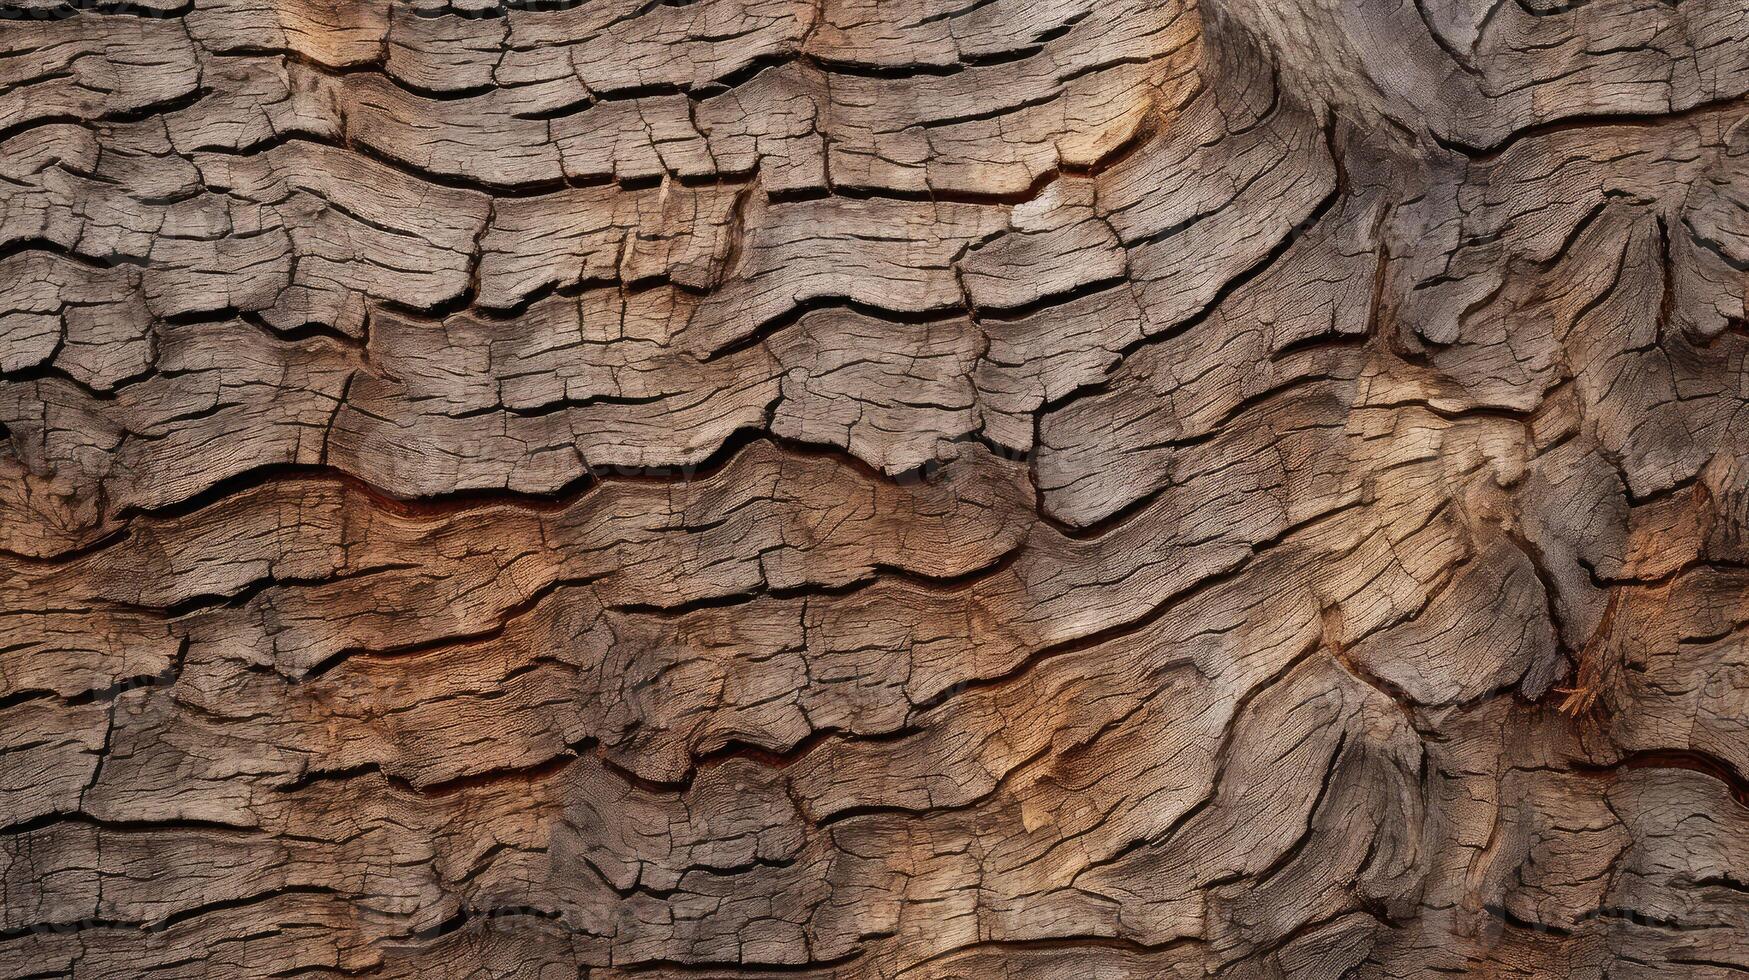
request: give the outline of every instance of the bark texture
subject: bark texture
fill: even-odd
[[[815,978],[1724,978],[1749,972],[1749,12],[1737,0],[0,0],[0,977]]]

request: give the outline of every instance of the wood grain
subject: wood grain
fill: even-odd
[[[1749,9],[1736,0],[0,0],[0,976],[951,980],[1135,978],[1730,977],[1749,969]]]

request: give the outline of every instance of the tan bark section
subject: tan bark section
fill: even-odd
[[[1749,12],[1740,0],[353,0],[0,0],[0,977],[939,978],[1731,977],[1749,968]]]

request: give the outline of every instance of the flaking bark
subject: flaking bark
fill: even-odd
[[[1749,16],[1740,0],[1111,0],[541,0],[0,0],[0,977],[34,977],[1124,978],[1725,977],[1749,971]]]

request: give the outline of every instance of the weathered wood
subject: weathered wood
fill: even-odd
[[[1146,978],[1722,977],[1749,972],[1749,14],[1740,0],[979,0],[127,0],[0,0],[0,977]]]

